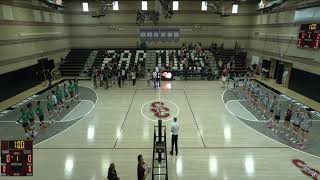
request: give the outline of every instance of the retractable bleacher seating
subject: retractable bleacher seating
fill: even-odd
[[[98,50],[98,52],[95,58],[93,65],[93,67],[100,67],[102,64],[107,55],[105,50]]]
[[[236,50],[232,49],[227,49],[215,55],[214,56],[217,64],[221,58],[222,62],[223,61],[224,65],[225,64],[229,63],[232,59],[233,56],[235,65],[233,66],[231,66],[231,73],[241,74],[242,75],[247,73],[246,68],[245,60],[247,55],[247,53],[245,52],[237,52]]]
[[[63,63],[60,67],[61,75],[64,76],[79,76],[84,67],[85,64],[91,52],[91,50],[85,49],[71,49],[71,50],[68,54]]]
[[[128,69],[132,69],[134,65],[136,65],[140,64],[140,65],[143,69],[145,66],[146,56],[146,52],[143,50],[107,50],[106,52],[106,56],[105,56],[102,64],[101,65],[101,66],[104,70],[104,67],[110,63],[117,63],[118,68],[128,70]]]

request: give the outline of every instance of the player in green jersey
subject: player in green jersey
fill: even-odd
[[[29,133],[31,130],[29,123],[28,114],[23,107],[21,110],[21,114],[18,119],[17,123],[18,123],[22,124],[22,126],[24,129],[27,140],[30,140],[30,135]]]
[[[74,80],[73,86],[74,84],[74,90],[76,99],[78,100],[79,95],[79,91],[78,80],[76,77]]]
[[[51,97],[51,95],[48,95],[47,98],[48,102],[47,103],[47,110],[48,110],[50,125],[52,121],[53,122],[55,121],[53,120],[52,120],[54,113],[54,103]]]
[[[37,134],[37,132],[35,132],[34,127],[35,116],[34,115],[32,103],[28,103],[27,106],[28,110],[27,111],[28,116],[29,124],[31,130],[30,134],[31,132],[31,137],[34,138]]]
[[[70,94],[71,103],[74,99],[74,86],[71,80],[69,80],[69,83],[68,90]]]
[[[41,106],[41,102],[39,101],[37,101],[37,106],[35,110],[36,113],[39,119],[40,123],[40,127],[42,128],[46,128],[45,124],[44,123],[44,114],[43,110]]]

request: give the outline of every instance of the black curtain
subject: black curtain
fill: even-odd
[[[42,69],[42,65],[43,64],[40,63],[27,67],[14,71],[13,71],[3,74],[0,75],[0,85],[1,83],[0,90],[0,101],[6,100],[7,99],[20,93],[37,85],[41,83],[44,79]]]
[[[277,72],[276,77],[276,83],[281,84],[282,84],[282,78],[284,70],[284,64],[281,62],[279,62],[277,68],[276,67]]]
[[[264,59],[262,65],[261,69],[262,68],[264,68],[270,71],[268,73],[267,76],[268,77],[269,77],[271,66],[271,61],[269,60]]]
[[[292,68],[290,77],[289,82],[289,89],[290,89],[297,92],[318,102],[320,102],[320,94],[319,96],[320,88],[320,75],[315,74],[301,70],[293,68]]]

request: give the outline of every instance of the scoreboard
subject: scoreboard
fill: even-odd
[[[1,176],[33,176],[33,145],[32,141],[18,140],[14,140],[16,141],[1,141]]]
[[[301,24],[299,32],[298,43],[298,47],[305,48],[319,48],[320,46],[320,24]]]

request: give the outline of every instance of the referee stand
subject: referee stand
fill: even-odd
[[[153,180],[158,177],[158,179],[164,179],[160,177],[165,177],[165,180],[168,180],[168,169],[167,160],[166,131],[166,126],[162,126],[162,120],[158,120],[158,126],[154,126],[154,136],[153,149],[152,176],[152,180]]]

